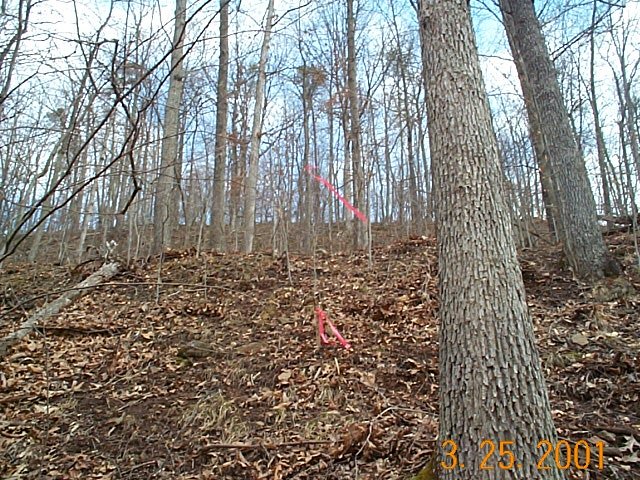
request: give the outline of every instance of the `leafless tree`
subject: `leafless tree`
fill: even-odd
[[[482,456],[476,455],[485,440],[494,441],[511,452],[513,463],[519,466],[508,471],[511,478],[528,479],[539,476],[537,443],[543,438],[552,441],[557,438],[534,336],[533,325],[527,309],[523,283],[510,226],[511,220],[501,180],[502,176],[498,149],[479,63],[467,0],[442,0],[421,3],[420,22],[425,34],[424,41],[430,145],[433,164],[436,217],[438,229],[440,309],[441,324],[440,345],[440,394],[439,459],[451,468],[440,469],[439,479],[494,479],[495,472],[481,468]],[[544,475],[551,479],[563,479],[560,469],[551,467]]]

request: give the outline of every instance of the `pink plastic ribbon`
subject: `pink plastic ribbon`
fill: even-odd
[[[341,195],[333,185],[324,178],[314,173],[315,167],[308,165],[304,168],[309,172],[309,174],[313,177],[319,182],[326,186],[329,190],[331,192],[361,221],[366,224],[368,221],[367,217],[359,210],[355,207],[345,198]]]
[[[351,346],[342,336],[333,323],[327,316],[325,312],[319,307],[316,307],[315,310],[318,326],[318,330],[321,341],[321,343],[325,345],[335,343],[330,339],[329,339],[325,332],[324,323],[326,321],[331,331],[334,336],[343,347],[348,350]]]

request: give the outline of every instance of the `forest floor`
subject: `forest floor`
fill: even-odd
[[[18,343],[0,363],[0,479],[112,479],[408,479],[427,463],[436,442],[438,406],[437,270],[434,239],[417,238],[374,249],[371,266],[366,254],[319,254],[314,257],[291,256],[289,262],[266,255],[204,254],[197,258],[192,251],[170,253],[159,268],[157,261],[133,265],[113,280],[87,294]],[[559,436],[570,441],[605,442],[602,471],[594,460],[587,470],[569,469],[568,479],[640,479],[640,290],[640,277],[627,267],[626,282],[608,280],[594,289],[580,283],[558,265],[559,250],[546,246],[519,254]],[[14,330],[36,308],[76,284],[90,272],[22,264],[6,266],[0,277],[0,338]],[[315,306],[321,305],[353,348],[346,350],[338,344],[319,347],[313,319]],[[627,236],[609,237],[611,250],[627,265],[633,262],[633,249]]]

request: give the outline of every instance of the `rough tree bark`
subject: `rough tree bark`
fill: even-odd
[[[510,216],[503,189],[499,153],[478,58],[467,0],[422,0],[420,10],[420,24],[424,34],[424,57],[427,76],[427,109],[438,235],[440,307],[440,394],[439,461],[452,466],[451,453],[455,444],[457,467],[440,470],[440,480],[527,479],[540,478],[537,443],[542,440],[555,441],[556,435],[530,316],[527,309],[524,287],[510,225]],[[492,471],[479,468],[488,447],[482,441],[489,441],[498,448],[501,443],[514,454],[513,465],[505,470],[496,463],[510,464],[509,456],[495,455],[486,460]],[[546,480],[557,480],[564,477],[554,466],[543,473]]]
[[[509,42],[515,58],[521,58],[516,63],[531,127],[537,133],[532,137],[539,161],[548,157],[552,181],[551,191],[555,197],[556,224],[565,255],[577,275],[586,279],[598,279],[613,268],[598,223],[596,206],[582,155],[578,147],[564,102],[553,63],[549,55],[543,34],[531,0],[500,0],[500,5]]]
[[[550,231],[555,240],[558,240],[558,231],[556,223],[558,215],[557,210],[557,204],[549,155],[549,151],[545,146],[545,139],[542,133],[542,125],[543,121],[533,103],[533,98],[525,95],[524,100],[529,117],[529,134],[538,166],[542,197],[545,209],[547,223]],[[525,71],[524,59],[518,50],[513,50],[512,55],[518,71]],[[506,28],[508,36],[513,29],[511,28]],[[504,19],[507,22],[511,19]]]

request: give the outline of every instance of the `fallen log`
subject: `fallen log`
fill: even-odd
[[[4,357],[12,346],[20,340],[32,332],[38,325],[40,321],[58,313],[70,304],[76,299],[84,295],[88,290],[113,277],[120,271],[120,265],[117,263],[104,264],[98,271],[97,271],[78,284],[76,287],[62,295],[55,300],[45,305],[30,316],[22,323],[18,329],[0,340],[0,358]]]
[[[640,225],[640,214],[638,214],[634,223],[634,219],[631,215],[619,216],[618,217],[612,216],[602,215],[598,215],[598,220],[607,222],[607,223],[620,226],[630,226],[635,223]]]
[[[622,232],[624,233],[633,232],[640,222],[640,213],[634,221],[634,217],[629,215],[625,216],[617,217],[601,215],[598,216],[598,220],[602,222],[607,222],[606,226],[603,226],[602,231],[603,235],[609,235]]]

